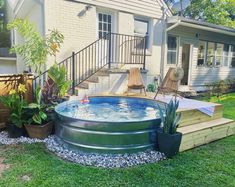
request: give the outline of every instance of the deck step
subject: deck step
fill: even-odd
[[[204,122],[188,126],[186,126],[178,128],[178,131],[182,133],[183,135],[181,144],[180,149],[180,151],[184,151],[190,149],[209,143],[213,141],[218,140],[231,135],[235,134],[235,121],[229,119],[223,118],[219,118],[221,119],[211,120],[213,121]]]

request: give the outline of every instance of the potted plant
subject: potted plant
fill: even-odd
[[[41,103],[41,88],[37,88],[35,98],[36,96],[36,102],[34,103],[30,103],[25,109],[27,112],[27,122],[25,125],[25,127],[30,138],[34,138],[43,139],[47,137],[51,134],[53,126],[53,124],[51,120],[49,119],[47,113],[46,115],[47,108],[48,110],[47,106]]]
[[[24,122],[24,108],[26,105],[27,104],[23,97],[23,95],[26,91],[25,85],[21,84],[20,83],[18,87],[15,91],[15,89],[10,90],[9,94],[5,96],[0,96],[0,102],[10,110],[10,113],[9,122],[8,122],[6,127],[10,138],[17,138],[21,136],[25,136],[26,134],[25,130],[23,126]]]
[[[51,66],[48,72],[48,80],[44,86],[43,91],[44,95],[47,96],[52,94],[52,98],[50,99],[52,103],[59,103],[68,100],[68,97],[66,97],[66,94],[70,86],[71,82],[66,80],[66,68],[63,66],[59,67],[56,63],[52,66]],[[45,97],[44,100],[47,98],[49,97]]]
[[[177,111],[179,105],[179,101],[175,100],[177,99],[171,100],[166,106],[165,110],[165,114],[160,107],[159,107],[161,119],[162,121],[162,127],[157,133],[158,147],[159,151],[163,153],[168,157],[172,157],[178,153],[181,142],[182,137],[182,133],[178,132],[177,131],[178,126],[181,118],[181,113],[177,113],[176,111]]]

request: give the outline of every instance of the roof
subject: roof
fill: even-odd
[[[224,34],[235,36],[235,28],[225,27],[227,26],[218,25],[202,21],[195,20],[183,17],[177,16],[172,16],[174,17],[170,17],[167,19],[167,23],[172,24],[177,24],[178,22],[178,25],[186,26],[190,27],[204,30],[211,31]]]

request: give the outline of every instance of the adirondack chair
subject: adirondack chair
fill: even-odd
[[[163,95],[171,93],[173,93],[176,97],[179,96],[181,97],[182,94],[183,93],[178,90],[179,83],[182,78],[180,78],[174,77],[174,74],[176,70],[176,68],[169,68],[167,73],[164,78],[161,84],[158,88],[154,98],[155,99],[159,93],[163,94]],[[183,77],[183,75],[180,75],[180,77]]]
[[[141,94],[143,89],[146,96],[145,86],[143,82],[142,76],[140,72],[140,69],[138,68],[131,68],[129,72],[128,87],[128,92],[127,92],[128,94],[131,89],[139,89],[140,91]]]

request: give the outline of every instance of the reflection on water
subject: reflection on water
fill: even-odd
[[[84,120],[99,121],[119,122],[126,121],[136,121],[149,120],[154,119],[159,116],[158,104],[154,101],[144,99],[136,98],[130,98],[108,97],[99,97],[95,98],[90,98],[90,102],[87,104],[82,104],[77,101],[63,103],[56,108],[56,111],[60,113],[61,115],[70,117]]]

